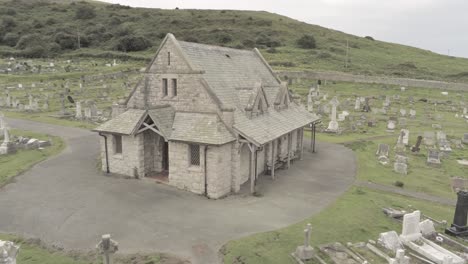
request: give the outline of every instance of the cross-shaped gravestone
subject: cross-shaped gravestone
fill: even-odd
[[[332,111],[330,117],[331,121],[329,123],[327,130],[331,132],[337,132],[339,128],[339,126],[337,120],[337,108],[339,104],[339,102],[336,96],[330,101],[330,105],[332,106]]]
[[[309,223],[304,231],[304,245],[298,246],[296,249],[295,253],[296,257],[297,257],[302,260],[308,260],[313,258],[314,256],[314,249],[310,245],[311,228],[311,224]]]
[[[112,263],[111,254],[114,254],[118,249],[118,244],[116,241],[112,240],[110,234],[104,234],[106,235],[102,235],[101,241],[96,245],[97,250],[98,248],[99,253],[103,255],[103,263],[106,264],[110,264]]]

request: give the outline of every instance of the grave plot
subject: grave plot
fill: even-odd
[[[3,82],[0,78],[0,108],[5,111],[34,116],[45,116],[57,118],[65,118],[71,120],[97,123],[105,121],[111,117],[112,105],[123,101],[131,91],[141,77],[140,71],[130,70],[125,72],[121,71],[101,74],[80,75],[80,71],[72,72],[73,77],[60,79],[40,75],[34,76],[33,73],[27,81],[15,82]]]
[[[468,117],[464,114],[468,103],[468,92],[442,92],[438,89],[430,89],[393,86],[387,85],[332,82],[323,82],[320,86],[314,81],[304,81],[299,84],[293,84],[291,87],[294,92],[302,96],[304,103],[322,118],[322,125],[317,130],[317,140],[340,143],[345,143],[357,153],[359,162],[358,179],[381,184],[401,187],[405,189],[453,198],[455,194],[450,187],[451,178],[468,179],[468,173],[466,169],[468,157]],[[339,128],[339,133],[330,133],[330,123]],[[329,98],[335,98],[338,103],[334,112]],[[356,143],[363,139],[365,143]],[[389,146],[383,150],[381,146]]]

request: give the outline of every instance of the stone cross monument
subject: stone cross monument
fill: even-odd
[[[102,235],[102,239],[101,240],[96,246],[97,250],[98,248],[99,253],[103,255],[103,263],[106,264],[112,264],[112,261],[111,254],[114,254],[118,249],[118,244],[116,241],[112,240],[110,234],[104,234],[106,235]]]
[[[332,110],[330,118],[331,120],[329,123],[327,130],[327,131],[332,132],[338,132],[339,126],[337,120],[337,108],[339,104],[339,102],[336,96],[330,101],[331,107],[332,105]]]
[[[0,146],[0,155],[16,153],[16,149],[14,145],[10,140],[9,130],[4,122],[3,121],[4,125],[3,132],[4,133],[4,137],[3,142]]]
[[[311,224],[309,223],[304,231],[304,245],[298,246],[295,253],[296,257],[297,257],[302,260],[308,260],[314,257],[314,249],[310,245],[311,228]]]

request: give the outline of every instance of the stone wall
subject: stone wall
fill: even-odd
[[[143,135],[141,134],[135,136],[122,136],[122,154],[115,154],[115,144],[112,134],[104,134],[107,138],[108,151],[109,167],[110,173],[113,173],[126,176],[133,177],[137,176],[142,178],[144,175],[144,169],[143,154]],[[102,170],[106,171],[105,141],[100,139],[101,147]],[[134,175],[136,171],[137,175]]]
[[[354,75],[352,74],[336,72],[303,71],[277,71],[276,74],[283,79],[290,79],[293,83],[298,82],[303,79],[338,81],[348,82],[365,83],[387,84],[392,85],[397,85],[407,87],[414,87],[431,88],[447,90],[461,90],[468,91],[468,84],[464,83],[457,83],[418,79],[398,78],[379,76]]]
[[[170,104],[178,111],[203,112],[219,112],[218,107],[213,100],[203,85],[201,73],[191,71],[188,65],[171,40],[169,40],[161,49],[150,68],[128,102],[127,106],[133,108],[138,108],[143,109],[145,106],[145,92],[149,98],[148,105],[151,108],[160,105],[165,105]],[[168,80],[168,94],[166,97],[163,92],[163,78]],[[174,95],[172,79],[177,79],[177,95]],[[170,66],[168,62],[168,54],[170,51]]]
[[[224,196],[230,193],[231,191],[232,176],[231,173],[231,157],[232,143],[219,146],[208,146],[207,153],[207,183],[208,197],[216,199]]]
[[[205,180],[204,171],[204,166],[205,162],[204,157],[204,147],[200,145],[200,166],[194,166],[190,165],[189,160],[189,145],[184,143],[171,141],[169,143],[169,184],[178,188],[200,194],[204,194],[204,178]]]

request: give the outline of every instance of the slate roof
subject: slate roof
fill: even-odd
[[[204,71],[203,77],[211,89],[225,107],[231,107],[235,109],[233,128],[245,137],[259,145],[262,145],[287,133],[313,122],[317,122],[319,118],[292,102],[287,109],[276,110],[273,106],[282,87],[280,83],[259,54],[254,50],[242,50],[202,44],[179,41],[180,46],[190,61],[196,68]],[[270,106],[267,112],[256,117],[248,118],[244,110],[251,100],[255,98],[260,83],[263,88],[268,102]]]
[[[237,108],[240,107],[238,93],[238,88],[248,88],[253,89],[256,83],[260,83],[264,86],[271,86],[278,89],[280,84],[275,77],[254,50],[241,50],[216,46],[194,43],[179,41],[180,46],[194,66],[204,71],[203,77],[224,106]]]
[[[173,108],[169,106],[166,107],[154,109],[149,110],[148,113],[151,118],[156,125],[159,130],[164,136],[167,139],[171,138],[171,136],[175,112]]]
[[[132,135],[136,127],[141,121],[143,117],[146,112],[145,110],[137,109],[130,109],[125,112],[119,115],[96,128],[92,131],[101,132],[115,133],[119,134],[128,135]]]
[[[290,105],[289,108],[278,111],[271,110],[251,119],[244,115],[238,115],[234,127],[241,135],[259,145],[265,144],[294,130],[305,126],[320,119],[317,116],[301,109],[300,106],[294,105]]]
[[[221,145],[235,140],[232,134],[228,131],[226,127],[219,119],[218,114],[206,113],[199,113],[177,112],[174,119],[172,134],[170,139],[174,140],[190,142],[195,142],[205,144]]]

